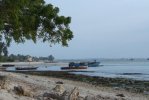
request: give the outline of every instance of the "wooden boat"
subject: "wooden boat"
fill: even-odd
[[[78,67],[61,67],[62,70],[73,69],[86,69],[88,68],[84,66],[80,66]]]
[[[84,62],[78,63],[70,62],[68,67],[61,67],[62,70],[66,70],[69,69],[67,70],[72,69],[87,69],[87,63],[82,63]]]
[[[101,62],[96,62],[96,60],[93,62],[88,62],[88,67],[98,67],[100,63]]]
[[[39,67],[17,67],[14,69],[19,70],[34,70],[38,68]]]
[[[10,64],[3,64],[2,67],[14,67],[16,65]]]

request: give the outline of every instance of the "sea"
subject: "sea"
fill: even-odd
[[[71,72],[69,73],[78,74],[90,76],[98,76],[103,77],[120,78],[127,78],[137,80],[149,81],[149,60],[147,59],[103,59],[101,60],[102,59],[96,61],[100,61],[100,65],[97,67],[88,67],[87,69],[76,71],[78,72]],[[51,66],[51,65],[44,63],[46,64],[35,65],[38,67],[37,71],[49,71],[47,70],[54,71],[63,71],[65,70],[61,70],[61,67],[65,67],[63,66],[59,66],[55,65]],[[8,70],[15,70],[15,68],[11,67],[11,68],[6,69]]]

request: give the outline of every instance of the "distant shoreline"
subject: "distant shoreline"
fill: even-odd
[[[32,64],[30,65],[34,64],[43,64],[45,62],[0,62],[0,65],[7,64],[22,65]]]

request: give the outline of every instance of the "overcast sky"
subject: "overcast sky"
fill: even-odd
[[[71,16],[72,18],[71,28],[74,33],[74,37],[72,41],[69,42],[69,47],[62,47],[58,45],[51,47],[47,44],[39,43],[38,41],[36,45],[29,41],[24,44],[13,44],[9,49],[9,53],[20,54],[28,54],[34,56],[47,56],[51,54],[55,56],[55,58],[59,59],[80,58],[120,58],[135,57],[140,58],[149,57],[149,0],[46,0],[47,3],[51,3],[56,6],[60,8],[60,15]]]

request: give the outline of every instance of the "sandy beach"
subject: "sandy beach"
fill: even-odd
[[[72,91],[75,87],[78,89],[80,98],[81,97],[84,98],[87,96],[92,96],[90,97],[97,96],[100,98],[98,99],[91,99],[92,100],[149,100],[149,96],[147,95],[140,94],[128,92],[124,90],[121,90],[113,88],[102,86],[97,86],[89,84],[82,82],[74,81],[63,79],[50,77],[42,76],[29,75],[17,73],[7,72],[0,72],[0,76],[6,76],[5,83],[2,88],[2,84],[1,86],[0,93],[0,100],[54,100],[52,99],[46,99],[42,98],[45,92],[46,93],[50,93],[54,91],[55,92],[61,94],[65,92],[63,91]],[[24,92],[23,95],[19,95],[15,93],[14,88],[14,87],[18,87],[20,86],[22,87]],[[59,87],[58,89],[55,89],[55,87],[57,88],[57,86]],[[85,100],[85,99],[83,99],[81,100]],[[87,100],[90,100],[88,99],[86,99]]]

